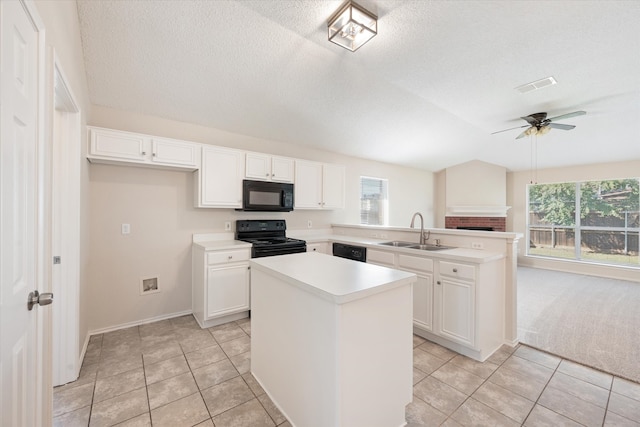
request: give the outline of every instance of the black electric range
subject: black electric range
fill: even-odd
[[[236,226],[235,239],[252,243],[252,248],[251,257],[254,258],[288,254],[306,252],[306,242],[303,240],[295,239],[286,237],[286,224],[285,220],[236,220]]]

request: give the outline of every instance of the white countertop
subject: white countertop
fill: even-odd
[[[214,250],[237,249],[242,249],[246,248],[251,249],[252,244],[247,242],[235,240],[215,240],[213,241],[209,241],[193,242],[191,246],[206,250]]]
[[[416,274],[370,264],[348,260],[324,254],[312,252],[294,254],[252,259],[251,263],[252,269],[261,270],[305,291],[313,293],[324,299],[340,304],[349,302],[415,282]]]
[[[437,259],[453,260],[476,263],[486,263],[505,258],[505,253],[466,248],[456,248],[433,251],[429,251],[399,247],[380,245],[380,243],[394,240],[388,238],[384,239],[380,239],[365,237],[360,237],[331,234],[319,234],[317,235],[307,235],[300,237],[310,243],[327,241],[364,246],[371,249],[380,250],[417,256],[425,256]]]

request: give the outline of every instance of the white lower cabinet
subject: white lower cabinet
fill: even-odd
[[[437,333],[447,338],[471,347],[475,346],[475,274],[462,279],[455,274],[458,270],[464,269],[470,272],[476,271],[473,266],[449,263],[450,262],[439,262],[440,272],[436,285],[436,296],[438,303],[438,326]]]
[[[433,260],[427,258],[401,254],[398,254],[398,268],[407,271],[417,274],[417,281],[414,285],[413,290],[413,309],[414,325],[426,331],[432,331],[433,325]]]
[[[504,259],[482,263],[470,263],[444,260],[425,255],[412,255],[392,250],[379,250],[368,247],[366,262],[411,272],[417,274],[417,281],[413,287],[413,305],[414,333],[474,359],[483,361],[503,344],[504,291],[499,273],[504,270]]]
[[[329,248],[329,243],[327,242],[317,242],[315,243],[307,243],[307,252],[317,252],[327,254],[331,254]]]
[[[194,247],[192,258],[193,271],[192,276],[192,307],[194,316],[201,327],[206,328],[248,316],[250,308],[250,272],[249,268],[250,248],[227,250],[204,250]]]
[[[366,262],[369,263],[388,267],[392,268],[396,266],[395,255],[393,252],[388,251],[374,250],[370,248],[367,248]]]

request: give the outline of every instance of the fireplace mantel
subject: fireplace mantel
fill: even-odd
[[[507,217],[507,211],[512,207],[508,206],[448,206],[446,210],[446,216],[467,217]]]

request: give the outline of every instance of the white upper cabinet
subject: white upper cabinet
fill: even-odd
[[[196,207],[215,208],[242,208],[242,182],[244,175],[244,151],[212,146],[203,146],[201,168],[195,173]]]
[[[245,177],[249,179],[269,181],[284,182],[290,183],[294,182],[294,159],[282,157],[272,156],[261,153],[248,152],[246,155],[246,162]]]
[[[296,160],[295,165],[295,178],[294,193],[295,209],[322,209],[322,164],[315,162]]]
[[[294,188],[295,196],[295,209],[329,209],[344,208],[345,188],[345,170],[344,166],[336,165],[300,160],[295,160],[295,184]]]
[[[196,170],[199,166],[199,144],[189,142],[163,138],[158,138],[142,134],[94,127],[89,127],[90,135],[90,142],[88,158],[91,162],[115,164],[138,164],[136,165],[171,169],[176,168],[188,170]]]
[[[151,151],[151,159],[152,163],[176,166],[183,166],[196,169],[198,165],[199,144],[169,139],[153,137],[151,141],[152,150]]]
[[[345,167],[340,165],[327,164],[323,164],[323,182],[322,187],[323,203],[322,207],[325,209],[337,209],[344,208],[345,200]]]

